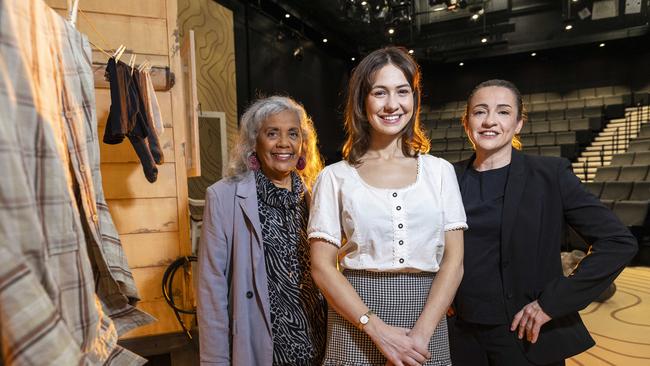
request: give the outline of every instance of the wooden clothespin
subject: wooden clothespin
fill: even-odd
[[[137,57],[135,53],[134,52],[131,56],[131,58],[129,64],[131,68],[131,75],[133,75],[133,73],[135,65],[136,57]]]
[[[114,58],[116,62],[118,61],[122,54],[126,49],[127,48],[123,45],[120,45],[116,50],[112,57]]]
[[[150,64],[149,60],[145,60],[144,62],[139,65],[138,70],[140,72],[141,72],[150,66]]]

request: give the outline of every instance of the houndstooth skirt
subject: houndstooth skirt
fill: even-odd
[[[359,270],[345,270],[343,274],[355,289],[368,308],[372,310],[388,325],[409,328],[413,327],[425,305],[435,273],[422,272],[414,273],[374,272]],[[369,337],[329,307],[327,331],[327,342],[325,358],[323,362],[324,366],[384,366],[387,360],[376,347]],[[432,358],[423,365],[429,366],[451,366],[446,318],[444,317],[438,325],[429,343],[429,348]]]

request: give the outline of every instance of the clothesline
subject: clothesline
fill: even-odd
[[[88,24],[101,39],[104,43],[105,44],[109,44],[99,31],[97,29],[86,15],[85,12],[78,8],[78,12],[81,13],[81,14],[84,19]],[[112,55],[106,51],[101,47],[97,45],[88,39],[89,43],[110,58]]]

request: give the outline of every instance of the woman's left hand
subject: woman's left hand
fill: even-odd
[[[551,317],[546,314],[536,300],[524,306],[514,317],[510,330],[515,331],[518,327],[518,338],[522,339],[525,333],[528,341],[532,343],[536,343],[542,325],[551,320]]]

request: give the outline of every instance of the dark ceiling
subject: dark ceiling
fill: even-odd
[[[445,1],[424,0],[258,0],[250,2],[276,17],[287,26],[291,26],[297,32],[303,32],[316,41],[328,38],[327,47],[342,53],[344,57],[358,57],[373,49],[389,44],[401,45],[413,50],[418,59],[436,62],[445,62],[540,50],[643,36],[648,34],[648,0],[487,0],[448,0],[441,6],[434,4]],[[573,29],[565,30],[566,25],[571,25]],[[456,7],[449,10],[445,5]],[[444,10],[436,11],[437,6]]]

